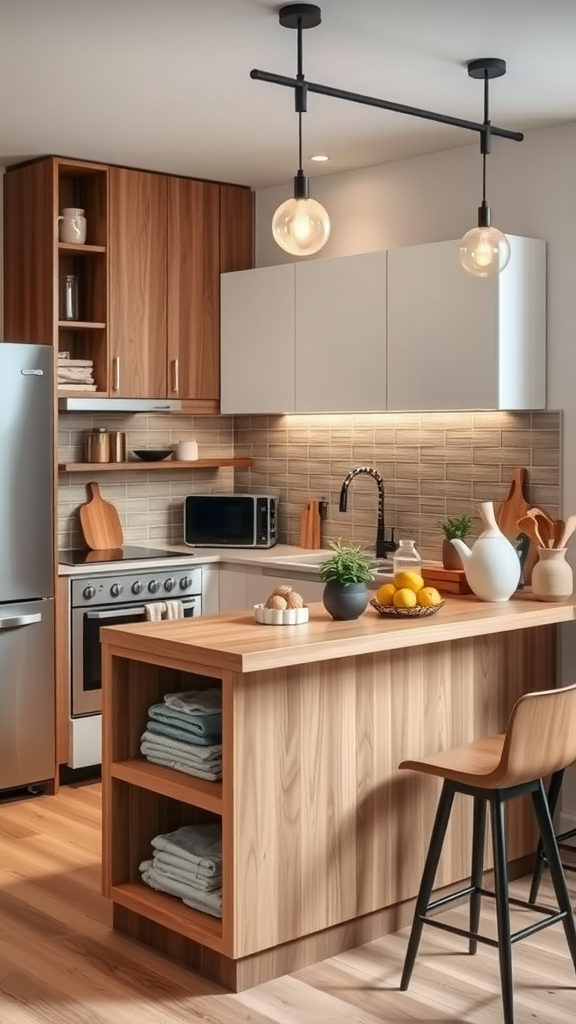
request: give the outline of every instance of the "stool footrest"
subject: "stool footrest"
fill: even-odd
[[[496,894],[489,890],[473,886],[468,887],[429,903],[422,914],[417,914],[418,919],[423,923],[465,938],[480,942],[493,947],[498,947],[498,940],[480,934],[474,931],[458,927],[428,916],[431,911],[444,906],[458,898],[474,894],[492,898],[496,898]],[[544,919],[533,923],[515,932],[510,934],[510,942],[513,943],[537,933],[545,928],[562,920],[567,916],[567,911],[562,911],[539,904],[534,904],[524,899],[508,896],[508,904],[542,914]]]

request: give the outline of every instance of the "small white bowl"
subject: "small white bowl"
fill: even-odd
[[[309,607],[280,609],[272,609],[266,608],[264,604],[258,604],[254,606],[254,615],[257,622],[262,624],[277,625],[287,625],[302,624],[308,622],[309,618]]]

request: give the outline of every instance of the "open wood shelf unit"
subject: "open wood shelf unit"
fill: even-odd
[[[163,461],[155,462],[142,460],[113,463],[72,463],[58,464],[58,472],[118,471],[149,470],[192,469],[235,467],[245,468],[251,466],[253,460],[249,458],[216,458],[212,459],[201,459],[189,462],[182,462],[168,459]]]
[[[114,902],[150,920],[183,936],[219,952],[223,950],[223,929],[221,920],[187,906],[177,897],[154,890],[142,882],[126,882],[112,887],[111,896]]]
[[[142,758],[136,758],[112,763],[111,769],[112,777],[158,794],[222,815],[222,783],[209,781],[191,776],[173,769],[154,764]]]
[[[58,242],[58,252],[61,254],[88,255],[96,253],[105,253],[107,250],[106,246],[101,245]]]
[[[66,321],[58,321],[58,327],[67,330],[101,330],[107,327],[105,322],[81,321],[64,320]]]

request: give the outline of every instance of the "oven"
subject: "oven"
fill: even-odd
[[[202,612],[202,568],[169,568],[155,570],[131,571],[122,570],[116,573],[96,574],[72,580],[71,599],[71,721],[88,716],[100,715],[102,704],[102,671],[99,633],[101,627],[146,621],[146,604],[177,599],[182,605],[184,617],[200,616]]]

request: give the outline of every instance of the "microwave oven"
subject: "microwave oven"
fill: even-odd
[[[259,495],[214,493],[187,495],[184,500],[184,543],[189,546],[203,547],[270,548],[277,542],[277,498],[270,495]]]

